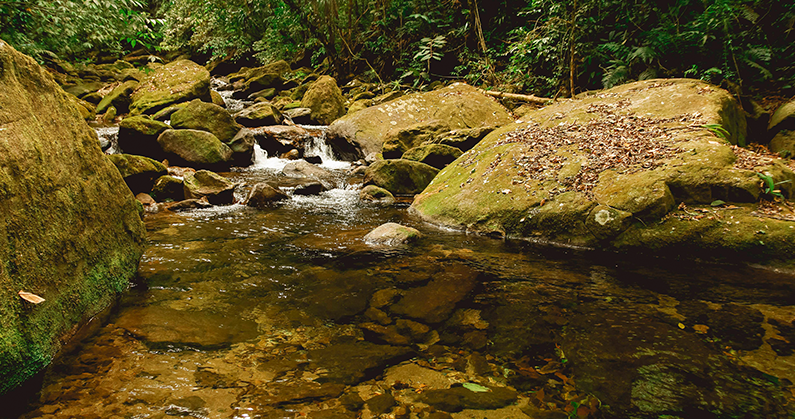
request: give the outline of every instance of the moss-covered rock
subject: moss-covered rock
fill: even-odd
[[[231,204],[234,199],[234,194],[235,184],[222,176],[207,170],[200,170],[186,176],[183,181],[184,193],[186,199],[200,199],[206,197],[210,203],[216,205]]]
[[[168,125],[162,122],[153,120],[146,116],[132,116],[122,120],[119,126],[118,141],[119,146],[124,153],[145,156],[155,159],[160,159],[164,158],[164,154],[157,140],[159,135],[170,128]]]
[[[128,113],[131,102],[131,96],[135,90],[139,87],[139,83],[136,81],[128,81],[123,83],[114,89],[104,97],[97,106],[97,112],[101,114],[106,112],[108,108],[112,106],[116,108],[118,114],[124,114]]]
[[[233,152],[227,145],[223,143],[213,134],[205,131],[195,130],[166,130],[159,136],[157,141],[171,164],[182,165],[197,168],[202,168],[214,170],[221,170],[226,169],[230,166]]]
[[[222,142],[227,143],[231,141],[240,130],[242,128],[226,110],[215,104],[204,102],[196,98],[183,108],[173,113],[170,120],[171,126],[175,129],[193,129],[207,131],[213,134]]]
[[[279,125],[282,121],[282,114],[277,108],[269,103],[264,103],[257,103],[237,113],[234,118],[240,124],[246,127],[257,127],[271,125]]]
[[[772,115],[768,124],[768,133],[771,137],[776,135],[782,130],[786,130],[795,131],[795,101],[791,101],[779,107]]]
[[[329,76],[321,76],[308,88],[301,101],[300,107],[308,108],[312,109],[311,118],[315,123],[322,125],[328,125],[341,116],[345,115],[345,101],[335,79]]]
[[[133,194],[146,193],[151,191],[156,179],[167,174],[167,168],[161,163],[148,157],[126,154],[115,154],[108,157],[114,164],[133,193]]]
[[[375,185],[385,189],[394,194],[401,194],[406,195],[419,193],[430,183],[439,170],[426,164],[414,161],[399,159],[394,160],[383,160],[375,163],[368,167],[365,173],[364,185]]]
[[[70,96],[57,85],[50,74],[29,57],[22,55],[0,40],[0,190],[0,394],[12,389],[45,367],[79,326],[110,305],[128,286],[143,250],[145,230],[138,213],[138,205],[116,168],[103,154],[98,145],[96,134],[82,119],[70,102]],[[20,289],[42,296],[46,301],[35,305],[19,298]]]
[[[395,223],[386,223],[374,229],[364,236],[363,240],[369,245],[382,246],[392,246],[409,244],[416,241],[422,237],[421,233],[416,229]]]
[[[178,60],[158,68],[143,80],[132,95],[131,114],[154,114],[160,110],[176,103],[189,101],[198,98],[210,102],[210,76],[208,71],[202,66],[188,60]]]
[[[226,103],[224,99],[221,95],[221,94],[214,90],[210,91],[211,98],[211,102],[214,104],[223,108],[226,108]]]
[[[774,152],[779,154],[783,157],[790,158],[795,157],[795,130],[781,130],[774,136],[769,145],[769,149]]]
[[[439,132],[457,129],[504,125],[514,121],[508,111],[492,99],[482,94],[473,87],[458,83],[445,88],[425,93],[419,93],[400,97],[391,101],[364,109],[336,120],[329,128],[329,140],[338,155],[354,160],[363,157],[374,160],[376,155],[381,152],[387,133],[391,130],[398,131],[433,122],[439,124]],[[408,148],[421,144],[412,144]]]
[[[232,165],[243,167],[252,165],[254,157],[254,147],[257,142],[255,136],[250,130],[243,128],[238,132],[236,136],[226,143],[232,151]]]
[[[185,197],[183,182],[181,179],[168,175],[164,175],[155,180],[152,190],[151,196],[156,200],[161,202],[167,200],[180,201],[186,198]]]
[[[795,222],[766,218],[758,202],[764,195],[758,172],[780,182],[795,178],[795,173],[787,162],[730,145],[744,136],[744,122],[729,94],[710,85],[692,80],[649,80],[599,92],[592,92],[527,114],[523,121],[497,129],[443,170],[414,201],[410,210],[428,221],[478,232],[530,238],[554,243],[606,248],[625,251],[686,255],[707,254],[720,258],[766,261],[789,258],[795,239]],[[748,207],[747,211],[721,209],[720,201]],[[777,185],[782,195],[789,198],[795,191],[788,183]],[[712,124],[721,124],[727,133],[711,131]],[[749,215],[758,208],[756,221]]]
[[[441,144],[429,144],[413,148],[405,152],[402,157],[404,159],[416,161],[424,163],[439,169],[443,168],[462,155],[461,149]]]
[[[385,189],[374,185],[368,185],[359,190],[359,197],[361,200],[386,204],[393,204],[396,200],[392,193]]]

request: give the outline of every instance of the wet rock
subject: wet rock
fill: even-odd
[[[768,323],[774,326],[781,338],[773,338],[767,339],[767,342],[778,356],[791,356],[795,354],[795,319],[788,324],[771,318],[772,319],[768,319]]]
[[[319,165],[323,164],[323,159],[319,156],[304,156],[303,159],[309,163]]]
[[[383,204],[390,205],[395,202],[395,198],[392,193],[383,188],[373,185],[368,185],[361,189],[359,193],[359,197],[361,200],[381,203]]]
[[[259,102],[237,113],[234,117],[237,122],[238,123],[246,127],[257,127],[281,124],[283,119],[280,111],[276,107],[269,103]]]
[[[432,144],[430,145],[424,145],[410,149],[403,154],[402,159],[411,160],[427,164],[438,169],[443,168],[461,156],[462,152],[457,148],[440,144]]]
[[[365,173],[364,185],[375,185],[387,190],[394,194],[416,194],[422,192],[433,179],[439,171],[435,168],[423,163],[407,160],[400,159],[398,160],[385,160],[379,161],[369,166]]]
[[[173,211],[178,211],[194,209],[208,208],[213,205],[208,201],[207,197],[203,197],[198,199],[186,199],[179,201],[161,204],[164,210]]]
[[[155,120],[164,122],[170,119],[171,115],[181,109],[185,107],[189,103],[182,102],[184,103],[179,103],[165,108],[155,113],[151,118]]]
[[[199,130],[175,130],[171,129],[164,131],[156,140],[164,152],[170,163],[204,169],[217,170],[229,169],[233,153],[231,149],[211,133]]]
[[[390,127],[395,133],[405,129],[411,130],[418,120],[429,121],[437,121],[440,126],[433,133],[473,127],[505,125],[513,121],[507,110],[472,87],[462,84],[456,84],[431,92],[414,94],[398,98],[386,103],[380,103],[341,118],[329,127],[329,140],[336,153],[343,156],[352,155],[351,161],[359,157],[374,156],[381,152],[387,132],[383,127]],[[421,142],[432,138],[416,138]],[[406,148],[420,145],[418,142]]]
[[[307,196],[312,195],[318,195],[322,192],[327,190],[322,183],[318,182],[309,182],[296,187],[293,193],[295,195]]]
[[[364,405],[364,401],[361,397],[357,392],[349,392],[340,397],[339,400],[342,406],[351,411],[359,411]]]
[[[343,342],[339,343],[333,343],[322,349],[316,349],[308,351],[308,357],[311,361],[310,366],[324,368],[329,371],[322,375],[317,381],[353,385],[379,375],[387,367],[398,363],[412,356],[414,352],[409,348],[375,344],[366,342],[354,342],[348,343]]]
[[[280,155],[279,157],[283,159],[290,160],[296,160],[300,159],[300,153],[298,150],[294,149]]]
[[[265,208],[277,202],[289,199],[288,195],[280,190],[266,183],[257,183],[251,190],[245,202],[245,205],[257,208]]]
[[[333,173],[326,169],[302,160],[298,160],[289,163],[283,168],[282,173],[286,176],[291,178],[308,179],[312,179],[321,182],[329,188],[335,184],[335,178]]]
[[[312,123],[311,114],[312,110],[309,108],[295,108],[293,109],[285,110],[284,115],[288,118],[295,124],[308,125]]]
[[[226,108],[226,104],[224,98],[217,91],[213,90],[210,91],[211,98],[211,102],[216,105],[220,107],[225,109]]]
[[[311,109],[311,120],[315,123],[322,125],[328,125],[338,118],[345,114],[344,99],[335,79],[329,76],[322,76],[312,84],[304,95],[300,107]]]
[[[514,403],[517,399],[517,391],[504,387],[488,387],[490,391],[480,392],[475,392],[463,387],[454,387],[448,389],[430,390],[423,392],[419,398],[421,402],[428,404],[437,409],[449,412],[459,412],[465,409],[498,409]]]
[[[413,388],[442,389],[450,388],[452,382],[445,373],[428,368],[422,367],[414,363],[408,363],[393,367],[386,371],[384,380],[388,385],[393,386],[403,384]]]
[[[307,416],[310,419],[356,419],[360,416],[357,413],[351,412],[344,409],[328,409],[319,411],[309,412]]]
[[[136,198],[141,204],[145,206],[152,205],[156,203],[154,199],[148,194],[144,193],[137,193]]]
[[[250,100],[264,99],[266,101],[271,99],[276,96],[277,92],[276,88],[270,88],[255,92],[249,95],[248,98]]]
[[[188,60],[178,60],[158,68],[142,80],[139,86],[131,96],[132,103],[130,108],[132,114],[153,114],[176,103],[190,101],[197,98],[210,102],[210,76],[208,71],[202,66]]]
[[[363,330],[364,334],[368,341],[373,341],[380,342],[392,345],[403,346],[411,344],[413,339],[400,333],[395,325],[390,325],[386,326],[372,323],[362,323],[358,326]]]
[[[386,223],[369,232],[363,239],[367,244],[377,246],[394,246],[408,244],[418,240],[422,236],[420,232],[413,228],[394,223]]]
[[[267,390],[269,394],[263,395],[256,399],[257,405],[271,405],[276,406],[326,400],[339,396],[345,388],[344,385],[332,383],[297,382],[299,383],[272,383],[268,385]]]
[[[233,193],[235,188],[235,184],[223,177],[207,170],[200,170],[185,177],[183,183],[183,188],[186,199],[195,199],[206,198],[212,205],[218,205],[231,204],[234,198]]]
[[[183,181],[175,177],[168,175],[159,177],[152,188],[152,196],[157,200],[161,202],[167,200],[180,201],[185,198],[184,192]]]
[[[171,127],[175,129],[189,129],[206,131],[211,133],[217,137],[222,143],[229,143],[238,133],[242,128],[226,110],[219,106],[212,103],[203,102],[198,99],[194,99],[185,107],[175,112],[171,116]]]
[[[135,90],[139,87],[139,83],[136,81],[127,81],[115,88],[102,99],[97,106],[97,113],[104,113],[112,106],[116,108],[118,114],[128,114],[131,101],[131,96]]]
[[[773,137],[769,145],[769,149],[773,152],[778,153],[783,157],[787,157],[790,158],[795,157],[795,130],[781,130]]]
[[[270,156],[278,156],[293,149],[303,149],[305,143],[312,135],[311,131],[301,127],[285,125],[275,125],[273,126],[261,127],[252,130],[261,148]]]
[[[373,307],[369,307],[364,313],[365,317],[371,320],[376,322],[381,325],[387,325],[393,322],[392,321],[391,318],[383,311]]]
[[[285,81],[279,73],[270,72],[268,73],[254,73],[244,83],[241,90],[237,91],[233,94],[233,97],[241,99],[249,97],[251,94],[272,88],[280,88]]]
[[[717,309],[712,309],[705,303],[698,301],[682,301],[677,308],[677,311],[686,317],[686,322],[690,325],[701,324],[709,327],[708,334],[719,339],[725,344],[737,350],[755,350],[761,346],[764,333],[762,325],[764,318],[763,314],[757,310],[749,307],[737,304],[726,304]]]
[[[118,140],[119,146],[124,153],[141,155],[157,159],[162,159],[164,154],[157,140],[159,135],[170,128],[168,125],[162,122],[153,120],[145,116],[134,116],[123,119],[119,125]]]
[[[364,402],[371,413],[378,415],[384,414],[389,412],[393,406],[397,405],[395,399],[391,394],[382,394],[371,398]]]
[[[395,304],[388,307],[388,312],[415,319],[424,323],[433,324],[442,322],[450,316],[458,303],[464,299],[474,287],[478,273],[463,265],[454,265],[448,267],[442,272],[434,276],[427,285],[410,289],[403,292],[403,298]]]
[[[223,316],[206,312],[186,311],[157,306],[150,306],[132,309],[116,321],[116,326],[124,329],[141,339],[150,347],[156,349],[165,349],[170,345],[178,347],[193,347],[207,349],[215,349],[228,347],[234,343],[241,342],[257,336],[257,327],[254,322],[237,319],[231,323]]]
[[[168,173],[166,167],[162,164],[148,157],[125,154],[115,154],[107,156],[118,169],[130,189],[136,194],[143,192],[151,192],[155,179]]]
[[[249,129],[243,128],[228,142],[226,143],[232,151],[232,164],[236,166],[243,167],[249,166],[253,163],[254,157],[254,147],[257,141],[255,135]]]
[[[372,296],[370,303],[371,307],[378,308],[382,308],[391,304],[392,304],[400,299],[401,294],[399,290],[392,288],[385,288],[375,292]]]
[[[618,210],[606,205],[598,205],[592,209],[590,214],[585,223],[589,232],[599,239],[610,239],[617,236],[622,232],[628,228],[633,220],[631,212]]]

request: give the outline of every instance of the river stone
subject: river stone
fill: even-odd
[[[359,197],[361,200],[381,203],[390,205],[395,203],[395,198],[392,193],[382,188],[375,185],[367,185],[359,191]]]
[[[518,393],[514,390],[506,387],[486,386],[489,390],[484,392],[474,392],[462,386],[458,386],[447,389],[428,390],[421,393],[419,400],[437,409],[448,412],[459,412],[465,409],[480,409],[489,410],[498,409],[509,405],[517,401]]]
[[[745,136],[743,115],[730,93],[696,80],[646,80],[603,91],[584,94],[529,113],[523,121],[497,129],[439,173],[411,205],[410,212],[432,223],[479,233],[528,238],[567,245],[594,246],[623,251],[651,251],[668,255],[699,255],[734,260],[774,261],[795,250],[793,222],[750,218],[762,194],[757,172],[769,173],[777,182],[795,178],[795,173],[778,159],[756,156],[743,149],[733,149],[729,143]],[[647,138],[648,144],[636,151],[623,145],[629,138],[614,140],[619,144],[610,153],[660,153],[668,147],[666,155],[623,168],[619,162],[604,163],[605,154],[588,154],[592,144],[611,136],[631,135],[625,131],[637,130],[632,138]],[[716,200],[749,205],[732,213],[735,219],[728,235],[729,225],[709,205]],[[605,206],[622,212],[609,217],[619,222],[608,228],[597,228],[593,221]],[[557,161],[533,174],[521,163],[540,156]],[[701,125],[721,124],[728,132],[725,140]],[[570,184],[583,176],[591,176],[592,181],[580,183],[576,192]],[[783,194],[788,197],[793,191],[788,183],[780,185]],[[681,202],[707,213],[680,208]],[[753,229],[769,234],[762,241]],[[543,141],[560,141],[554,148]],[[658,165],[645,167],[652,160]],[[625,126],[620,132],[612,127]]]
[[[117,168],[127,184],[133,193],[137,194],[142,192],[147,193],[151,191],[156,179],[167,174],[167,170],[165,166],[159,162],[150,158],[142,156],[126,154],[116,154],[107,156]]]
[[[84,81],[80,80],[75,84],[64,86],[63,87],[65,91],[77,97],[82,99],[88,94],[96,92],[104,87],[104,83],[96,81]]]
[[[199,130],[175,130],[171,129],[163,132],[157,140],[170,163],[177,165],[184,165],[192,167],[216,170],[223,170],[230,166],[233,152],[230,148],[211,133]]]
[[[97,106],[97,113],[105,113],[111,105],[116,108],[118,114],[124,114],[128,113],[131,102],[131,96],[135,90],[139,87],[139,83],[136,81],[128,81],[123,83],[114,89],[103,98]]]
[[[400,346],[381,345],[360,341],[346,342],[333,343],[323,348],[309,350],[307,356],[310,361],[310,368],[323,368],[328,371],[315,381],[323,383],[327,382],[354,385],[380,375],[385,368],[399,363],[413,356],[413,351],[410,347]]]
[[[394,194],[400,194],[407,195],[421,193],[437,174],[439,170],[433,167],[423,163],[407,160],[399,159],[397,160],[385,160],[379,161],[369,166],[365,172],[364,185],[375,185],[385,189]]]
[[[477,127],[501,126],[514,121],[506,109],[490,98],[480,93],[476,88],[459,83],[444,88],[426,93],[418,93],[401,97],[385,103],[370,107],[343,117],[333,123],[329,128],[329,141],[335,151],[350,160],[355,160],[364,157],[380,154],[387,130],[398,130],[410,128],[422,121],[438,121],[444,131]]]
[[[140,85],[132,95],[131,114],[153,114],[175,103],[190,101],[197,98],[210,102],[210,76],[208,71],[203,67],[189,60],[178,60],[158,68],[151,74],[141,81]]]
[[[237,113],[234,117],[236,122],[246,127],[257,127],[282,124],[282,116],[280,111],[276,107],[269,103],[259,102]]]
[[[176,104],[165,108],[159,111],[152,116],[152,119],[164,122],[170,120],[171,115],[181,109],[185,107],[189,103],[182,103]]]
[[[152,196],[158,201],[163,201],[167,200],[180,201],[185,198],[184,188],[182,180],[169,175],[165,175],[160,177],[156,180],[152,189]]]
[[[789,158],[795,157],[795,130],[791,130],[781,129],[772,139],[769,145],[769,148],[772,152],[779,153],[782,157]]]
[[[469,293],[473,290],[476,283],[477,273],[465,265],[448,266],[443,272],[435,274],[427,285],[409,289],[403,293],[403,298],[387,308],[392,313],[411,318],[430,324],[440,323],[448,319],[456,307],[457,303],[465,299]]]
[[[345,101],[335,79],[329,76],[322,76],[312,84],[304,95],[301,101],[301,108],[311,108],[311,120],[320,125],[328,125],[338,118],[345,114]]]
[[[245,167],[251,165],[254,159],[254,149],[256,142],[256,138],[253,132],[249,129],[243,128],[228,142],[226,143],[232,151],[232,164],[236,166]]]
[[[251,190],[245,202],[245,205],[256,208],[265,208],[276,202],[277,202],[289,199],[289,196],[281,190],[263,182],[255,185]]]
[[[780,106],[772,115],[768,124],[768,134],[770,137],[774,136],[783,130],[795,131],[795,100],[793,100]]]
[[[223,108],[226,108],[226,104],[224,99],[221,95],[221,94],[214,90],[210,91],[211,98],[211,102],[216,105]]]
[[[291,121],[295,124],[299,124],[308,125],[312,123],[311,114],[311,109],[307,108],[294,108],[285,110],[284,115]]]
[[[445,373],[428,368],[423,367],[413,363],[407,363],[388,369],[385,374],[384,380],[387,384],[393,386],[398,383],[402,383],[414,388],[441,389],[450,388],[452,381]]]
[[[206,197],[211,204],[218,205],[231,204],[234,199],[233,193],[236,185],[232,182],[222,176],[207,170],[200,170],[196,172],[188,175],[184,178],[183,185],[184,194],[186,199],[198,199]]]
[[[328,189],[332,189],[336,182],[334,173],[326,169],[303,160],[297,160],[286,164],[282,171],[284,175],[291,178],[312,179],[323,183]]]
[[[132,116],[122,120],[119,126],[118,141],[118,145],[124,153],[140,155],[162,160],[164,154],[157,140],[160,134],[170,128],[168,125],[162,122],[153,120],[146,116]]]
[[[302,196],[318,195],[328,189],[320,182],[315,181],[311,181],[297,186],[292,194]]]
[[[394,397],[390,394],[385,393],[373,397],[365,401],[365,404],[372,414],[381,415],[386,413],[390,411],[392,407],[396,405],[396,401]]]
[[[216,104],[204,102],[198,99],[194,99],[185,107],[175,112],[171,115],[170,124],[173,129],[192,129],[206,131],[212,133],[223,143],[229,143],[242,128],[226,110]]]
[[[241,90],[237,91],[233,95],[233,97],[241,99],[249,97],[251,94],[271,88],[280,88],[284,82],[284,80],[280,74],[276,73],[264,73],[260,74],[257,74],[245,81]]]
[[[11,390],[47,366],[79,327],[113,303],[121,293],[127,290],[143,251],[146,232],[138,212],[139,205],[115,167],[100,150],[95,133],[71,106],[70,96],[57,85],[48,71],[4,42],[0,42],[0,168],[0,279],[0,394]],[[37,305],[22,300],[17,293],[21,290],[39,295],[47,301]]]
[[[419,239],[422,235],[418,230],[395,223],[386,223],[369,232],[363,239],[368,245],[383,246],[396,246],[411,243]]]
[[[410,149],[402,155],[401,159],[412,160],[427,164],[438,169],[442,169],[456,159],[461,156],[462,152],[460,149],[450,146],[439,144],[431,144],[429,145],[423,145]]]
[[[271,126],[261,127],[252,130],[261,148],[270,156],[278,156],[294,149],[298,149],[303,150],[305,142],[313,135],[312,131],[299,126],[281,125],[275,125]]]

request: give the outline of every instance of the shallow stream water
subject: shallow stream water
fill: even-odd
[[[465,235],[428,226],[407,215],[406,204],[386,207],[360,201],[356,183],[338,165],[339,188],[312,197],[294,196],[284,204],[263,211],[236,205],[146,216],[150,244],[141,262],[136,283],[115,308],[86,338],[60,357],[44,375],[21,418],[300,418],[444,418],[731,417],[792,418],[795,371],[795,287],[791,276],[758,269],[656,259],[630,260],[617,256]],[[378,249],[367,246],[361,237],[384,222],[396,222],[420,229],[425,237],[411,247]],[[248,186],[264,180],[291,186],[278,172],[285,161],[259,159],[254,167],[225,175]]]

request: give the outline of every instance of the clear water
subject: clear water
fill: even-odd
[[[788,326],[795,318],[795,291],[791,276],[743,267],[624,258],[465,235],[432,227],[408,215],[405,206],[385,207],[360,201],[355,180],[315,197],[294,197],[281,205],[261,211],[238,205],[147,216],[149,246],[142,259],[137,281],[111,314],[75,347],[59,358],[26,395],[31,401],[18,412],[22,418],[151,418],[180,417],[213,418],[379,417],[374,398],[389,394],[395,401],[380,417],[427,418],[435,410],[446,410],[456,418],[588,417],[655,417],[666,414],[682,417],[792,417],[794,365]],[[425,236],[413,246],[386,249],[369,247],[361,239],[372,229],[389,221],[418,228]],[[260,158],[253,167],[226,175],[245,184],[286,181],[279,173],[286,161]],[[489,390],[463,400],[451,394],[463,385]],[[506,385],[514,392],[508,401],[484,402]]]

